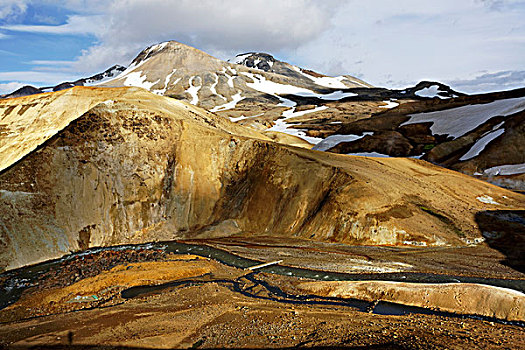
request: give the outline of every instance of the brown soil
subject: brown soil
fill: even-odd
[[[67,266],[82,264],[82,259],[66,262],[44,276],[38,286],[25,292],[19,301],[0,312],[0,346],[11,349],[68,348],[182,348],[193,347],[208,348],[315,347],[322,346],[345,348],[372,347],[378,349],[521,349],[525,340],[525,331],[523,327],[472,319],[416,314],[398,316],[371,314],[340,303],[325,305],[322,300],[312,295],[303,304],[290,297],[275,297],[268,288],[246,277],[247,271],[225,266],[210,259],[189,255],[152,255],[134,263],[127,263],[121,258],[134,255],[129,250],[114,254],[98,253],[88,256],[96,274],[89,272],[73,283],[76,269]],[[293,242],[296,247],[286,247],[286,243],[279,248],[286,256],[303,246],[311,262],[330,266],[327,254],[345,255],[344,246],[299,241]],[[285,276],[257,273],[253,277],[271,286],[277,286],[294,294],[305,294],[305,288],[325,290],[325,282],[314,282]],[[159,285],[169,281],[181,281],[180,285],[174,284],[127,299],[122,298],[121,291],[135,285]],[[272,255],[260,243],[255,250],[260,258],[267,255],[267,262]],[[394,260],[391,254],[383,254],[383,263]],[[373,251],[369,261],[378,262],[378,253]],[[411,255],[401,253],[397,255],[399,261]],[[333,260],[331,266],[338,265],[340,261]],[[235,283],[240,286],[238,291],[232,287]],[[313,258],[316,250],[319,254],[317,259]],[[99,300],[89,299],[95,294]],[[434,265],[441,265],[438,258]]]

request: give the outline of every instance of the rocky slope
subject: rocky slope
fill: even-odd
[[[347,156],[308,150],[275,143],[262,133],[238,125],[192,105],[135,88],[98,88],[76,87],[68,90],[0,101],[0,117],[2,121],[0,191],[0,260],[2,268],[10,268],[60,256],[68,252],[90,247],[171,239],[243,235],[297,236],[310,239],[358,244],[461,245],[484,240],[476,219],[482,213],[495,211],[510,219],[525,208],[525,197],[416,159],[377,159]]]
[[[437,99],[408,103],[383,113],[379,113],[360,120],[339,125],[337,130],[313,148],[346,154],[368,154],[377,156],[418,157],[446,167],[479,177],[516,190],[525,190],[525,150],[524,146],[525,134],[524,124],[525,116],[525,88],[512,91],[461,97],[448,100]]]
[[[455,91],[442,83],[426,81],[402,90],[376,88],[352,76],[330,77],[277,60],[269,54],[253,52],[242,54],[227,62],[219,60],[191,47],[172,41],[151,46],[140,53],[133,61],[126,71],[105,85],[112,86],[140,86],[158,94],[174,97],[202,107],[218,115],[265,133],[277,142],[308,148],[314,145],[317,150],[373,156],[400,156],[421,157],[435,163],[517,190],[525,191],[525,152],[520,148],[524,143],[519,112],[524,110],[521,98],[525,98],[523,90],[471,96]],[[461,134],[454,134],[452,128],[461,128]]]

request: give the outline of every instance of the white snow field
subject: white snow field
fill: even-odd
[[[498,137],[504,133],[505,129],[502,128],[491,132],[485,135],[476,141],[469,151],[462,156],[459,160],[462,161],[468,160],[477,156],[481,153],[490,142]]]
[[[521,163],[523,164],[515,164],[501,165],[489,168],[484,170],[483,174],[488,176],[505,175],[514,175],[521,174],[525,173],[525,163]]]
[[[316,144],[322,141],[324,139],[320,138],[307,136],[303,129],[296,129],[292,127],[298,124],[289,124],[285,121],[291,118],[300,116],[324,110],[329,107],[323,106],[319,106],[315,108],[299,112],[295,112],[295,105],[289,109],[283,112],[282,115],[283,118],[276,120],[274,126],[268,129],[270,131],[276,131],[296,136],[303,139],[312,144]],[[293,103],[293,101],[287,100],[289,101]]]
[[[123,84],[126,86],[131,86],[140,87],[145,89],[150,90],[152,86],[160,82],[160,79],[154,82],[150,82],[146,81],[147,77],[146,75],[142,75],[142,71],[137,71],[139,72],[132,72],[127,75],[126,79]]]
[[[495,116],[507,116],[525,110],[525,96],[519,98],[515,98],[499,100],[484,104],[469,105],[441,111],[413,114],[409,115],[410,119],[399,126],[419,123],[432,122],[431,130],[434,135],[448,135],[456,138],[464,135]]]
[[[362,138],[367,135],[373,135],[373,132],[364,132],[363,135],[353,135],[351,134],[347,135],[337,134],[331,135],[326,138],[320,142],[315,146],[311,149],[321,151],[326,151],[334,147],[340,143],[345,142],[351,142]]]
[[[308,89],[299,87],[292,85],[282,84],[267,80],[265,77],[257,74],[242,72],[240,73],[252,79],[253,83],[246,83],[247,86],[258,91],[273,95],[284,95],[289,94],[304,97],[314,97],[326,100],[336,100],[346,97],[358,96],[354,93],[345,93],[338,91],[327,94],[320,94]]]
[[[422,97],[434,98],[437,97],[441,99],[449,99],[450,97],[441,96],[437,93],[444,91],[440,89],[438,85],[432,85],[432,86],[425,88],[422,89],[415,92],[415,95]],[[452,97],[458,97],[457,95],[453,95]]]

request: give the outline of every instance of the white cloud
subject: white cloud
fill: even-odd
[[[81,77],[71,73],[54,71],[50,72],[42,71],[9,71],[7,72],[0,72],[0,81],[17,81],[27,83],[35,83],[47,85],[54,85],[66,81],[72,81]]]
[[[521,1],[522,6],[516,6],[518,2],[505,2],[494,11],[492,5],[476,1],[443,0],[436,2],[406,0],[401,2],[391,2],[376,0],[370,0],[365,3],[356,1],[343,7],[334,17],[334,26],[319,37],[304,45],[297,51],[298,63],[332,74],[350,73],[360,75],[367,81],[379,86],[398,87],[414,84],[421,80],[453,80],[472,76],[479,71],[524,70],[525,47],[521,41],[525,33],[523,22],[525,15],[525,3]],[[352,63],[357,61],[362,61],[358,66]],[[498,40],[504,36],[507,40]]]
[[[33,60],[27,63],[29,63],[35,65],[58,66],[62,67],[71,65],[75,62],[74,61],[54,60]]]
[[[165,0],[125,0],[107,2],[101,13],[88,15],[81,14],[69,17],[66,24],[56,26],[44,25],[9,25],[0,27],[5,30],[57,34],[92,34],[98,39],[99,44],[83,51],[76,68],[88,71],[100,70],[115,63],[127,63],[143,48],[153,43],[165,40],[176,40],[198,47],[207,51],[219,51],[231,53],[246,50],[263,50],[273,52],[294,49],[316,37],[329,28],[331,15],[343,1],[337,0],[321,1],[305,0],[254,0],[247,2],[235,0],[180,0],[176,2]],[[84,6],[83,11],[93,13],[102,7],[101,3],[82,2]],[[70,1],[63,6],[75,6]]]
[[[0,94],[5,94],[10,93],[18,89],[26,84],[19,82],[11,82],[7,83],[0,83]]]
[[[23,32],[43,33],[50,34],[90,34],[99,35],[105,32],[104,26],[98,24],[104,21],[104,16],[83,16],[75,15],[69,17],[67,23],[62,25],[5,25],[0,27],[0,29]]]
[[[63,25],[3,25],[3,30],[37,32],[60,35],[69,34],[94,36],[98,43],[81,51],[77,60],[68,69],[91,74],[102,70],[114,64],[128,64],[140,50],[154,43],[167,40],[177,40],[223,58],[245,51],[265,51],[305,67],[329,74],[353,74],[378,86],[401,87],[414,84],[421,80],[459,81],[468,80],[482,72],[524,71],[525,0],[445,0],[435,1],[405,0],[401,1],[375,0],[364,1],[354,0],[254,0],[250,1],[228,0],[179,0],[175,2],[167,0],[115,0],[111,1],[91,0],[41,0],[47,3],[74,10],[75,14]],[[20,12],[30,0],[9,1],[11,13]]]
[[[479,92],[504,89],[507,90],[525,87],[525,70],[521,71],[504,71],[492,73],[486,73],[478,75],[470,79],[463,79],[448,81],[445,82],[456,89],[460,91]]]
[[[25,12],[27,8],[27,5],[25,1],[15,0],[0,0],[0,19],[5,20],[15,17]]]

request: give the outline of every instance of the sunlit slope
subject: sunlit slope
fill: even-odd
[[[454,172],[415,159],[377,159],[339,155],[286,146],[268,140],[265,136],[183,102],[160,96],[135,88],[75,88],[64,92],[2,101],[3,118],[10,117],[9,131],[17,125],[20,135],[3,136],[0,158],[4,169],[0,174],[0,241],[0,260],[2,268],[10,268],[60,256],[69,252],[89,247],[183,238],[226,236],[235,234],[296,236],[310,239],[358,244],[462,245],[482,238],[475,214],[489,210],[524,210],[525,197]],[[21,114],[22,105],[29,106]]]

